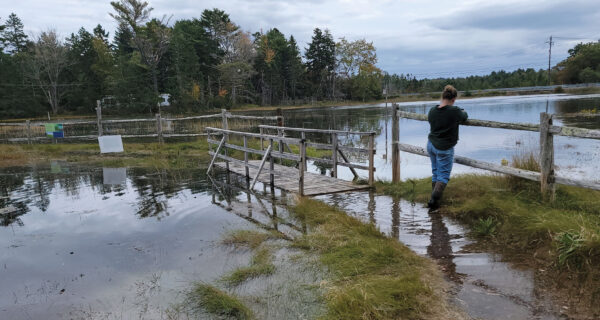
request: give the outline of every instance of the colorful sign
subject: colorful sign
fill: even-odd
[[[64,138],[63,124],[57,124],[49,123],[44,125],[45,126],[46,136],[50,138]]]

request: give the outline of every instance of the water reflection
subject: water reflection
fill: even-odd
[[[376,224],[381,231],[399,240],[417,253],[428,256],[436,260],[446,276],[453,284],[454,299],[473,317],[484,319],[559,319],[560,314],[548,297],[535,286],[535,275],[531,270],[515,270],[508,263],[501,261],[495,255],[468,249],[468,245],[472,243],[466,235],[466,231],[457,223],[440,215],[428,213],[427,209],[413,202],[367,192],[356,192],[321,196],[317,198],[338,207],[364,221]]]

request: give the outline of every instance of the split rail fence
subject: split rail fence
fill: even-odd
[[[553,125],[553,116],[542,111],[539,124],[523,123],[509,123],[493,121],[470,119],[461,125],[540,132],[540,150],[539,155],[541,172],[530,171],[503,165],[486,162],[460,156],[454,156],[454,162],[460,164],[476,168],[518,177],[539,182],[542,194],[554,199],[555,184],[559,184],[600,190],[600,183],[592,181],[576,180],[556,175],[554,163],[554,135],[600,140],[600,130],[594,130],[574,127],[560,126]],[[392,182],[400,182],[400,151],[411,153],[428,157],[428,152],[424,148],[399,142],[399,119],[403,118],[421,121],[428,121],[426,114],[421,114],[399,111],[399,105],[393,104],[392,145]]]
[[[0,141],[7,142],[26,143],[30,144],[36,142],[55,142],[61,139],[70,140],[92,140],[104,135],[119,135],[123,138],[156,138],[159,142],[163,142],[165,138],[206,136],[204,129],[211,126],[217,126],[225,120],[237,120],[229,122],[232,127],[238,129],[245,129],[254,127],[258,124],[268,123],[279,124],[283,122],[283,117],[278,109],[278,116],[259,116],[235,115],[225,110],[217,114],[183,117],[163,117],[157,113],[155,118],[137,119],[120,119],[102,120],[102,109],[98,106],[96,119],[84,121],[70,120],[63,120],[36,122],[28,120],[24,122],[8,122],[0,123]],[[58,123],[63,125],[63,137],[59,138],[46,137],[45,124],[54,124]]]

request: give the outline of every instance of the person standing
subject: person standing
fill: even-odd
[[[454,147],[457,143],[459,138],[459,125],[465,122],[468,118],[468,114],[461,108],[454,106],[458,93],[456,89],[450,85],[446,85],[443,90],[441,103],[431,108],[428,114],[428,119],[430,126],[430,131],[428,138],[427,151],[431,160],[432,172],[432,192],[430,200],[428,202],[428,207],[432,210],[438,209],[445,188],[449,181],[453,163],[454,153]]]

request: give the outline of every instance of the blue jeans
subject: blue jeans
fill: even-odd
[[[432,171],[432,182],[442,182],[447,184],[450,178],[450,174],[452,169],[454,153],[454,147],[447,150],[442,150],[436,149],[429,140],[427,146],[427,151],[429,155],[431,161]]]

